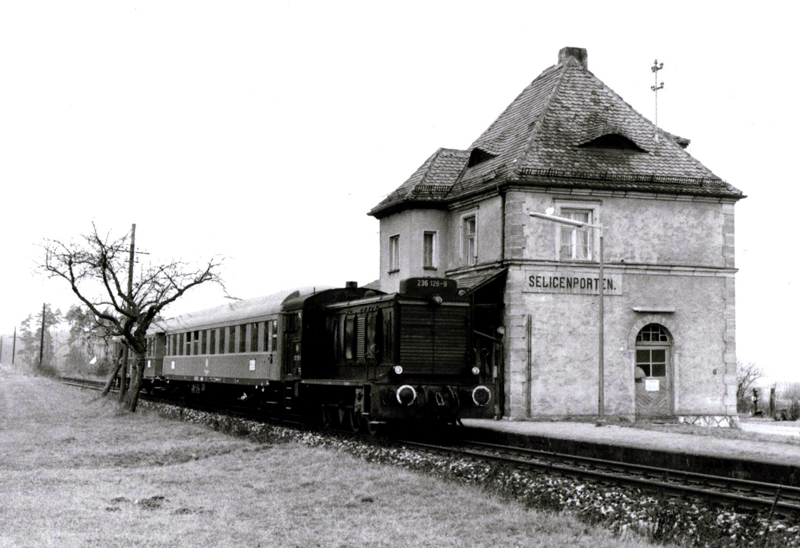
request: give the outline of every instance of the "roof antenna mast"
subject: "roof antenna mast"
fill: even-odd
[[[659,141],[658,128],[658,112],[657,108],[658,104],[657,99],[659,90],[663,89],[664,85],[664,82],[659,83],[657,74],[663,67],[663,62],[659,63],[656,58],[651,69],[654,75],[654,84],[650,89],[654,92],[655,100],[655,132],[654,139],[657,143]]]

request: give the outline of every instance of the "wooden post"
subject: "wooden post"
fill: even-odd
[[[526,418],[532,418],[532,317],[529,313],[526,318],[526,339],[527,363],[525,381],[525,412]]]
[[[13,337],[12,352],[12,366],[13,366],[15,362],[16,348],[16,327],[15,325]]]
[[[43,363],[43,355],[44,339],[45,323],[46,307],[46,303],[43,303],[42,314],[41,328],[40,343],[39,370],[41,371]]]
[[[135,256],[135,234],[136,224],[134,223],[131,230],[131,239],[129,255],[128,281],[127,290],[128,299],[132,298],[132,288],[133,268]],[[119,401],[122,402],[126,392],[126,381],[129,359],[129,345],[126,340],[123,365],[120,375],[121,383],[120,381]],[[130,303],[128,307],[130,311]]]
[[[605,416],[604,391],[604,289],[604,267],[603,230],[601,226],[599,229],[599,305],[598,322],[599,326],[598,343],[598,414],[601,419]]]

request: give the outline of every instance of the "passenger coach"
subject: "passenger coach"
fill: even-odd
[[[472,309],[467,297],[460,295],[455,281],[435,278],[405,279],[398,293],[386,294],[348,284],[344,288],[285,292],[267,297],[239,302],[167,320],[149,334],[154,354],[152,364],[162,364],[160,375],[151,374],[152,383],[199,396],[246,401],[277,413],[299,413],[319,417],[325,425],[339,425],[355,430],[411,420],[453,424],[463,417],[494,417],[497,392],[492,368],[481,360],[472,343]]]

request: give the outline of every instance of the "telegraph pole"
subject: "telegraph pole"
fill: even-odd
[[[2,363],[2,355],[4,338],[1,335],[0,337],[0,366]]]
[[[656,59],[651,69],[654,75],[654,84],[650,89],[654,92],[655,100],[655,141],[659,142],[658,129],[657,98],[659,90],[663,89],[665,83],[661,82],[659,85],[657,73],[663,68],[663,62],[659,63]]]
[[[16,327],[15,325],[13,337],[12,352],[12,365],[13,367],[15,362],[16,348]]]
[[[39,369],[41,373],[43,362],[44,335],[45,329],[46,303],[43,303],[42,314],[41,328],[40,341]]]
[[[136,224],[134,223],[131,230],[131,239],[129,255],[128,282],[127,291],[128,297],[130,300],[132,293],[133,273],[135,254],[135,236]],[[119,401],[122,402],[126,391],[126,381],[129,353],[129,345],[125,340],[124,359],[123,366],[121,369],[121,378],[119,394]],[[130,311],[130,304],[127,305]]]

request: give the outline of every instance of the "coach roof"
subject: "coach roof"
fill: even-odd
[[[173,332],[204,328],[220,325],[229,325],[253,320],[280,313],[286,301],[309,295],[326,288],[316,288],[308,287],[299,289],[282,291],[271,295],[245,300],[236,301],[212,308],[185,314],[168,319],[159,321],[150,331],[161,332]]]

